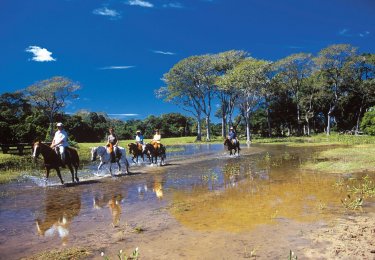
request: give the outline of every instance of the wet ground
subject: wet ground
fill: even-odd
[[[163,166],[151,166],[147,164],[131,165],[129,174],[110,178],[105,169],[97,174],[95,163],[81,170],[81,184],[61,186],[54,177],[45,185],[41,179],[26,176],[22,182],[0,186],[0,259],[17,259],[30,256],[41,251],[79,246],[90,249],[94,254],[89,258],[101,259],[101,251],[115,260],[118,250],[130,253],[138,246],[142,259],[236,259],[241,258],[286,259],[291,249],[301,258],[311,256],[306,253],[312,243],[306,235],[316,229],[327,227],[338,218],[350,216],[339,201],[347,195],[340,187],[351,177],[361,177],[351,173],[344,175],[323,174],[302,171],[299,166],[307,160],[314,160],[316,152],[323,148],[288,148],[284,146],[259,146],[243,147],[240,156],[229,157],[221,145],[190,145],[173,149],[177,152],[167,153],[167,164]],[[365,212],[374,212],[374,206],[370,200],[363,207]],[[70,181],[69,173],[64,170],[64,180]]]

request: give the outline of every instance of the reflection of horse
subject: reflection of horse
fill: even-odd
[[[73,192],[69,192],[63,191],[59,189],[48,189],[46,194],[45,203],[45,208],[42,214],[39,214],[44,217],[39,217],[35,220],[38,234],[42,236],[46,236],[50,237],[57,233],[62,240],[65,245],[69,234],[69,227],[73,219],[79,214],[81,207],[81,203],[80,194],[75,191]]]
[[[239,154],[241,149],[240,148],[240,144],[238,140],[237,140],[235,144],[233,144],[231,140],[228,138],[226,138],[224,142],[224,146],[227,146],[228,151],[229,151],[231,156],[233,154],[235,155],[238,151],[238,156]],[[232,153],[232,150],[234,150],[234,153]]]
[[[100,163],[98,167],[98,171],[100,170],[103,164],[108,163],[109,163],[109,169],[112,176],[112,172],[111,165],[112,167],[111,155],[110,153],[105,146],[101,146],[97,147],[93,147],[91,150],[91,161],[95,161],[98,155],[100,158]],[[121,163],[124,163],[126,167],[126,173],[128,173],[128,170],[129,164],[126,158],[126,153],[125,149],[121,147],[117,147],[116,151],[115,159],[120,171],[121,171]]]
[[[96,209],[100,209],[106,206],[108,206],[110,210],[112,217],[112,226],[115,227],[119,224],[122,211],[121,204],[123,197],[121,194],[116,194],[118,195],[113,195],[109,200],[107,196],[104,196],[106,195],[100,197],[95,195],[94,200],[94,208]]]
[[[38,158],[39,154],[42,154],[46,170],[46,180],[49,176],[50,169],[55,169],[60,180],[63,185],[64,182],[60,173],[61,160],[58,154],[52,148],[47,145],[38,141],[33,144],[33,155],[34,159]],[[79,157],[77,152],[74,148],[66,147],[65,152],[66,154],[65,159],[65,163],[68,167],[71,173],[73,182],[77,181],[78,183],[79,179],[77,173],[79,165]],[[74,171],[73,169],[74,166]]]
[[[129,145],[128,143],[129,154],[131,154],[133,155],[132,160],[134,163],[138,163],[138,157],[141,156],[143,161],[144,161],[144,154],[142,150],[142,146],[134,143],[130,143]],[[136,161],[133,160],[136,158]]]
[[[165,163],[166,153],[166,148],[161,143],[159,148],[155,148],[152,144],[146,144],[145,149],[145,155],[146,153],[149,159],[150,159],[151,163],[157,163],[157,158],[160,157],[160,161],[162,165],[163,164]]]

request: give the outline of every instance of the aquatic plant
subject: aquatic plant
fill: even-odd
[[[124,250],[119,250],[119,253],[117,255],[118,259],[121,260],[137,260],[139,257],[139,251],[138,246],[132,253],[132,254],[128,256],[122,251]],[[101,256],[106,260],[110,260],[111,259],[110,257],[105,255],[104,252],[101,252]]]
[[[296,254],[291,250],[290,250],[288,258],[288,260],[297,260],[298,258]]]

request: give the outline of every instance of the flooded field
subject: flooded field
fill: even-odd
[[[138,246],[141,259],[236,259],[241,258],[286,259],[291,249],[301,258],[306,257],[305,251],[313,244],[305,235],[318,228],[327,227],[340,217],[349,217],[353,214],[343,207],[341,200],[347,196],[343,188],[354,177],[363,177],[349,173],[345,175],[323,174],[301,170],[300,166],[303,162],[314,160],[316,152],[330,147],[290,148],[283,146],[259,146],[243,147],[239,157],[229,157],[221,145],[190,145],[174,148],[167,156],[166,166],[134,165],[130,166],[130,174],[111,177],[104,172],[97,174],[96,163],[85,167],[81,172],[82,184],[62,186],[53,177],[46,187],[41,179],[26,177],[24,181],[0,186],[0,259],[17,259],[30,256],[43,251],[76,247],[85,248],[91,252],[89,258],[102,259],[101,252],[115,260],[120,249],[129,254]],[[373,201],[367,200],[362,207],[365,212],[375,212]],[[64,169],[64,179],[69,182],[70,174]]]

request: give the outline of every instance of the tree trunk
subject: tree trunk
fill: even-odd
[[[268,133],[268,137],[272,137],[271,121],[270,116],[270,112],[268,106],[266,110],[267,112],[267,117]]]
[[[225,138],[226,136],[226,116],[224,115],[222,115],[222,137]]]
[[[248,112],[247,111],[245,115],[246,127],[247,144],[250,144],[251,142],[251,136],[250,125],[250,121],[249,117],[250,117]]]
[[[359,111],[357,119],[355,134],[356,135],[358,135],[359,129],[360,120],[362,112],[363,106],[363,105],[361,105]],[[361,103],[363,104],[363,102]]]
[[[200,113],[197,117],[197,134],[196,141],[201,141],[202,139],[202,131],[201,120]]]
[[[210,141],[210,120],[209,116],[206,116],[206,141]]]

